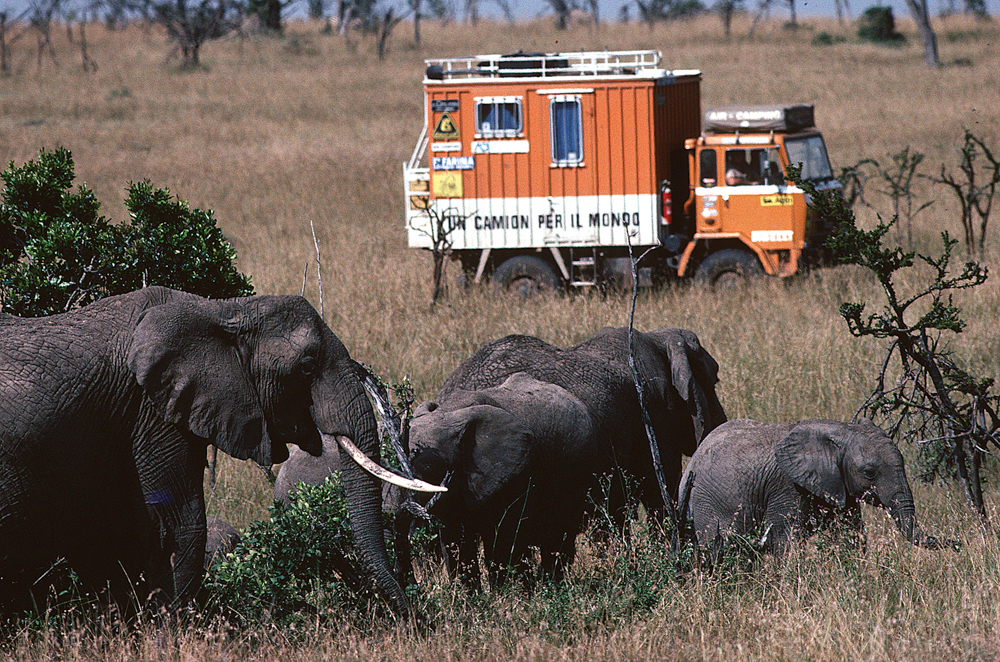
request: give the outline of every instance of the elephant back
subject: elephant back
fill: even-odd
[[[596,418],[601,419],[601,403],[608,400],[609,389],[616,392],[621,388],[623,370],[628,365],[615,357],[601,358],[577,351],[575,347],[565,350],[554,346],[535,337],[515,334],[487,343],[455,370],[441,388],[438,398],[441,402],[456,390],[474,391],[498,387],[514,374],[523,373],[537,380],[564,388],[583,402]]]
[[[525,372],[539,380],[554,383],[549,377],[556,377],[556,365],[561,357],[563,350],[532,336],[512,334],[485,344],[455,370],[446,380],[439,393],[438,400],[442,401],[452,392],[458,390],[475,391],[499,386],[510,376],[519,372]]]

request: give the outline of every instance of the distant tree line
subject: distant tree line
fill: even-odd
[[[54,25],[65,26],[71,42],[79,46],[84,70],[93,70],[98,66],[88,55],[85,29],[88,22],[101,21],[113,29],[121,29],[136,20],[163,26],[185,68],[199,65],[201,48],[205,42],[251,30],[280,34],[287,18],[294,10],[315,19],[326,19],[326,31],[352,39],[354,35],[375,36],[379,59],[385,58],[393,29],[407,18],[413,22],[415,44],[420,45],[422,20],[477,23],[487,5],[500,12],[509,23],[517,22],[517,0],[29,0],[28,7],[15,14],[0,6],[0,75],[10,71],[10,46],[30,35],[37,40],[37,67],[47,60],[58,61],[50,37]],[[620,22],[641,21],[653,29],[656,24],[713,12],[720,18],[725,36],[729,36],[734,15],[752,12],[751,38],[759,22],[779,7],[788,9],[787,27],[798,27],[796,0],[625,0],[618,5],[617,18]],[[547,0],[545,13],[553,16],[558,29],[568,29],[579,23],[597,27],[602,21],[600,0]],[[894,32],[891,9],[879,5],[865,10],[859,18],[859,37],[883,41],[899,41],[902,36]],[[905,0],[917,26],[929,66],[939,66],[936,37],[930,24],[928,0]],[[948,0],[944,12],[950,14],[961,11],[985,20],[989,18],[984,0]],[[835,0],[836,17],[841,24],[851,16],[850,0]]]

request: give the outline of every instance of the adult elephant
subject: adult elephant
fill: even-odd
[[[433,484],[446,483],[449,489],[432,505],[431,512],[441,520],[443,549],[451,572],[456,572],[470,584],[478,583],[478,551],[480,541],[491,581],[504,582],[510,569],[520,574],[527,571],[532,547],[540,549],[542,575],[559,578],[575,553],[575,539],[580,530],[587,502],[587,476],[596,465],[599,452],[591,415],[582,401],[564,388],[535,379],[524,373],[516,373],[496,387],[473,391],[453,390],[437,401],[420,404],[408,428],[414,475]]]
[[[380,458],[375,417],[347,350],[303,297],[266,296],[214,301],[157,286],[103,300],[69,313],[30,320],[0,314],[0,595],[0,609],[9,611],[27,605],[33,589],[43,588],[49,567],[63,559],[88,587],[109,586],[117,600],[134,594],[154,605],[177,606],[191,599],[201,583],[206,545],[206,521],[203,486],[206,444],[213,444],[231,456],[267,466],[285,459],[289,442],[318,455],[323,439],[333,439],[374,463]],[[391,573],[381,528],[380,483],[353,462],[343,466],[350,515],[361,556],[378,590],[401,612],[408,608],[404,592]]]
[[[682,483],[687,494],[680,495],[693,519],[697,542],[704,547],[725,534],[762,534],[766,550],[782,555],[793,537],[805,535],[836,518],[853,526],[861,526],[860,499],[886,508],[907,540],[923,546],[939,548],[939,540],[923,533],[916,520],[914,503],[900,451],[884,432],[868,420],[853,424],[821,419],[779,424],[767,424],[740,418],[718,427],[703,441],[687,465]]]
[[[597,476],[608,474],[620,477],[626,472],[638,481],[634,493],[651,511],[660,511],[664,505],[654,471],[649,443],[629,362],[629,329],[625,328],[602,328],[592,338],[564,350],[531,336],[511,335],[484,345],[448,377],[436,400],[445,403],[457,391],[475,391],[497,387],[513,374],[523,372],[537,380],[561,387],[580,400],[591,416],[595,445],[586,465],[578,469],[578,480],[589,491],[599,486]],[[632,353],[643,388],[645,404],[657,443],[669,494],[675,494],[681,471],[681,456],[692,454],[703,436],[727,419],[714,388],[718,380],[718,365],[691,330],[669,329],[632,333]],[[609,494],[608,508],[620,525],[624,520],[628,491],[619,481]]]

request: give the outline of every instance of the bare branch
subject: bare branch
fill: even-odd
[[[310,220],[310,224],[316,252],[317,276],[319,289],[320,307],[320,315],[325,321],[325,315],[323,297],[323,287],[321,271],[321,258],[320,247],[313,222]]]

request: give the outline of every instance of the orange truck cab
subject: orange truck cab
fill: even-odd
[[[409,246],[448,252],[472,282],[489,280],[498,288],[526,293],[541,289],[632,283],[632,256],[646,255],[637,267],[638,285],[648,285],[667,278],[692,276],[712,286],[725,286],[765,274],[784,278],[821,259],[826,227],[810,215],[803,190],[784,180],[784,168],[801,162],[803,176],[822,189],[838,187],[811,105],[745,106],[700,110],[700,71],[663,69],[658,51],[607,51],[551,54],[521,53],[426,60],[423,130],[410,160],[403,166]]]

